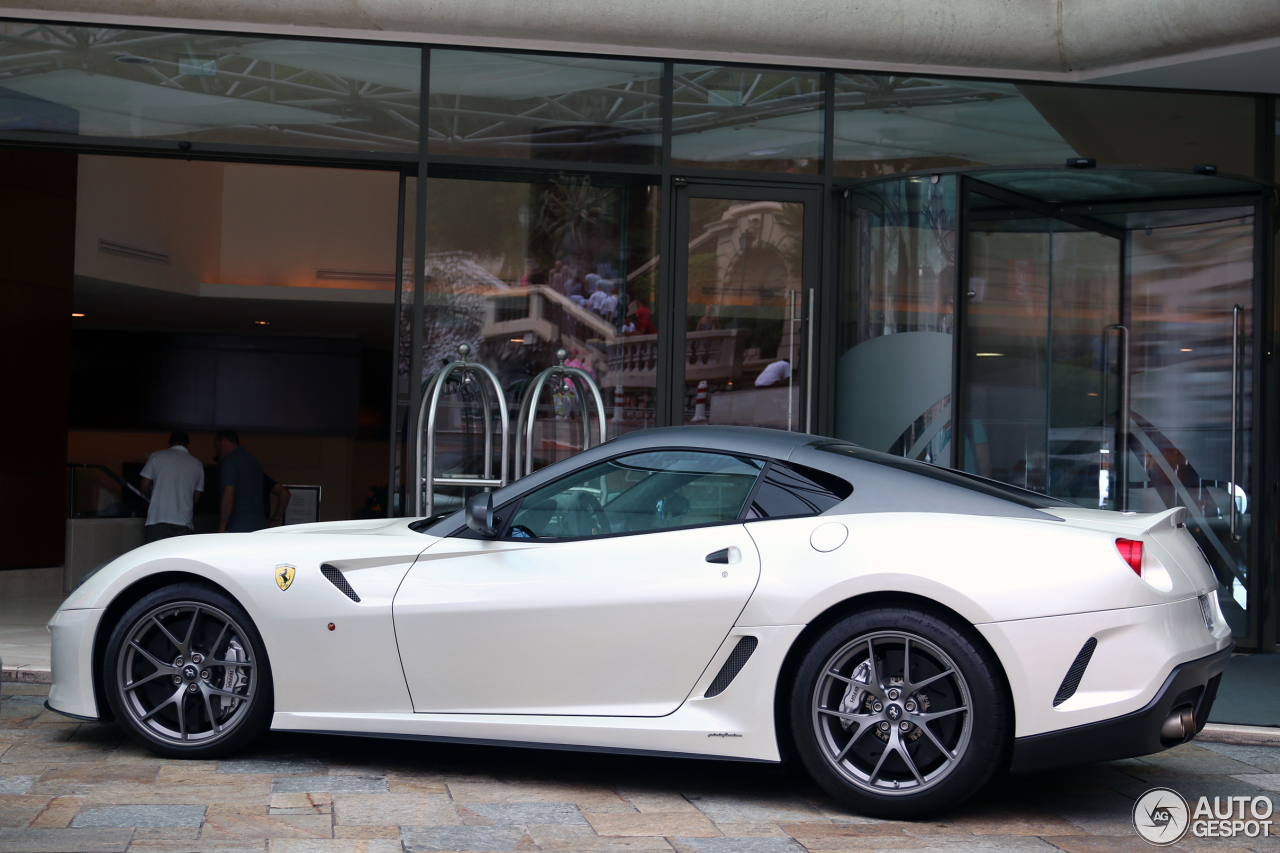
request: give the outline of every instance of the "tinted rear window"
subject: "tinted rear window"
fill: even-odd
[[[1074,504],[1032,491],[1009,485],[968,473],[874,451],[852,444],[831,440],[812,442],[809,447],[819,450],[893,468],[997,498],[1028,508],[1037,509],[1056,507],[1076,507]]]
[[[837,505],[852,493],[853,486],[839,477],[802,466],[774,462],[753,499],[746,518],[755,519],[818,515]]]

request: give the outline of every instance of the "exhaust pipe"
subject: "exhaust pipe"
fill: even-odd
[[[1186,707],[1181,709],[1174,710],[1162,725],[1160,732],[1162,739],[1181,741],[1195,734],[1195,720],[1193,708]]]

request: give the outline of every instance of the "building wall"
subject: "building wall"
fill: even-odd
[[[228,284],[390,289],[390,283],[356,279],[317,281],[316,270],[392,275],[396,265],[398,174],[386,172],[230,164],[226,165],[221,206],[221,277],[204,279]]]
[[[0,560],[0,569],[53,566],[63,563],[66,447],[61,438],[67,430],[73,264],[76,206],[76,154],[0,151],[0,306],[0,396],[5,416],[0,417],[0,445],[7,449],[0,461]]]
[[[201,282],[219,281],[224,163],[84,155],[79,157],[78,223],[75,250],[75,274],[82,276],[195,295]],[[101,252],[101,241],[170,256],[167,264]]]
[[[82,276],[199,296],[201,284],[279,285],[390,289],[390,283],[353,280],[316,281],[317,269],[391,274],[395,268],[398,176],[393,172],[84,155],[80,157],[75,273]],[[101,241],[166,255],[168,264],[101,251]]]

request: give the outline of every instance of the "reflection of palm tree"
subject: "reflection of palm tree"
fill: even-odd
[[[618,199],[616,189],[593,186],[586,180],[568,180],[551,186],[543,192],[536,227],[559,251],[589,254],[590,245],[604,227],[614,224],[617,218]]]
[[[782,227],[783,236],[773,242],[780,249],[790,272],[798,278],[803,266],[803,227],[804,205],[799,203],[782,203],[780,212],[775,215],[775,223]]]

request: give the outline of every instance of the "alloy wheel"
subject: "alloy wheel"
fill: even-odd
[[[159,741],[176,745],[206,745],[224,739],[245,720],[257,690],[256,663],[252,658],[252,646],[241,626],[220,608],[196,600],[166,603],[147,612],[133,623],[118,655],[116,683],[122,706],[138,725]]]
[[[812,720],[819,747],[826,763],[855,787],[884,796],[919,794],[938,785],[956,768],[969,747],[974,722],[969,687],[952,658],[937,645],[921,637],[902,631],[879,631],[850,640],[828,658],[816,682],[812,699]]]

